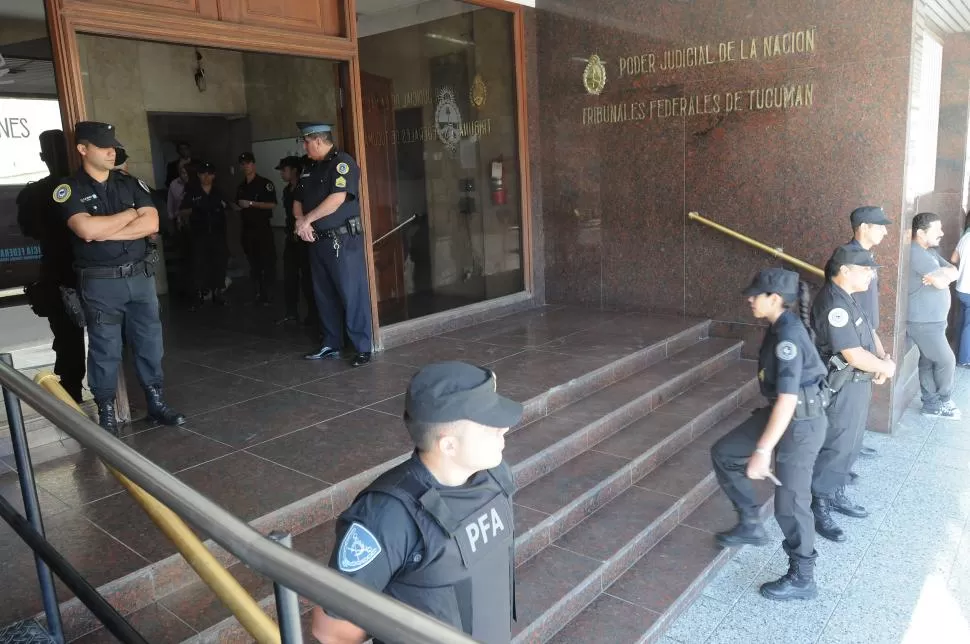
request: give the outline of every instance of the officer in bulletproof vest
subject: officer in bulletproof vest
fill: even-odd
[[[505,433],[522,418],[523,406],[496,393],[496,374],[486,369],[459,362],[428,364],[412,378],[406,394],[404,422],[416,448],[411,459],[385,473],[361,493],[337,521],[337,542],[329,564],[346,576],[428,614],[486,644],[508,644],[511,639],[511,623],[514,618],[514,556],[511,471],[502,459]],[[313,614],[313,634],[321,641],[364,642],[368,635],[359,627],[316,608]]]
[[[115,405],[118,370],[122,357],[123,337],[134,350],[136,373],[145,393],[149,417],[164,425],[181,425],[185,418],[164,403],[162,387],[162,332],[154,276],[157,251],[148,238],[158,230],[158,213],[152,202],[149,186],[141,180],[115,170],[117,149],[122,147],[111,124],[95,122],[80,122],[75,125],[75,137],[83,165],[77,173],[54,188],[53,199],[59,206],[61,217],[72,232],[78,288],[88,331],[88,383],[97,404],[101,426],[113,434],[118,434]]]
[[[324,334],[322,345],[316,352],[304,356],[309,360],[340,357],[345,330],[354,350],[351,366],[358,367],[370,362],[372,347],[372,322],[369,287],[366,268],[365,239],[360,213],[359,192],[360,169],[352,157],[336,148],[332,135],[332,126],[324,123],[298,123],[305,149],[312,162],[303,169],[294,197],[295,231],[302,240],[311,243],[310,258],[315,300]]]
[[[789,558],[789,572],[779,579],[762,585],[759,590],[764,597],[775,600],[810,599],[817,595],[814,573],[816,559],[815,532],[811,507],[811,485],[814,464],[825,437],[827,421],[825,411],[829,397],[824,382],[826,371],[807,329],[809,296],[807,286],[799,283],[798,274],[784,269],[774,268],[761,271],[745,291],[754,317],[770,322],[759,351],[758,374],[761,392],[770,403],[721,438],[711,449],[712,461],[718,482],[735,507],[740,519],[735,527],[715,536],[721,546],[766,545],[770,542],[760,519],[760,506],[751,479],[773,478],[777,485],[774,502],[776,519],[785,537],[782,546]],[[802,320],[789,308],[798,299]],[[777,479],[770,470],[774,454]]]
[[[298,321],[300,293],[302,293],[307,310],[304,325],[310,327],[318,327],[317,312],[314,297],[309,255],[309,244],[301,239],[295,232],[296,221],[293,212],[294,195],[300,179],[304,162],[299,156],[288,156],[281,159],[277,167],[285,184],[282,193],[282,200],[285,212],[285,236],[283,261],[284,273],[284,293],[285,315],[278,323],[282,324]]]
[[[73,267],[72,234],[65,224],[51,195],[62,177],[68,175],[67,146],[62,130],[48,130],[40,134],[41,157],[49,169],[49,176],[25,187],[17,196],[18,222],[24,234],[39,241],[42,254],[39,281],[29,285],[26,290],[29,304],[38,316],[47,318],[53,337],[53,350],[56,356],[54,370],[68,394],[79,404],[82,400],[82,383],[85,373],[85,350],[83,325],[77,324],[66,308],[62,293],[76,288],[76,278]]]
[[[812,304],[811,324],[816,336],[816,344],[828,371],[827,382],[833,396],[827,413],[829,423],[825,440],[815,465],[812,487],[816,532],[824,538],[834,541],[844,541],[847,536],[831,515],[832,510],[853,517],[862,517],[868,514],[865,508],[854,503],[846,496],[845,489],[853,461],[858,454],[867,420],[873,384],[881,384],[895,374],[895,363],[889,358],[877,357],[873,329],[866,314],[853,295],[867,290],[872,279],[877,265],[869,251],[854,245],[843,245],[836,249],[829,261],[830,275]]]
[[[196,310],[202,303],[205,295],[211,293],[211,301],[215,306],[225,305],[224,295],[228,258],[227,231],[227,215],[230,209],[229,205],[215,185],[215,166],[208,162],[200,162],[197,169],[197,181],[190,184],[183,197],[179,212],[180,216],[187,217],[191,245],[194,250],[192,278],[194,292],[190,310]]]
[[[271,224],[274,209],[278,201],[274,185],[272,181],[256,173],[255,156],[250,152],[245,152],[239,155],[239,163],[244,176],[243,181],[237,189],[235,206],[240,210],[241,228],[241,243],[250,267],[250,276],[255,292],[256,304],[266,306],[271,303],[273,290],[276,284],[276,251],[274,235]]]

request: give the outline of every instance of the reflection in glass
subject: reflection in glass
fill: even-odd
[[[518,292],[523,289],[513,28],[512,14],[453,1],[435,1],[389,10],[378,0],[357,1],[368,188],[371,222],[375,240],[384,237],[374,248],[380,321],[384,325]]]

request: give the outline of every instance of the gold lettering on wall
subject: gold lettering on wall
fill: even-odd
[[[647,101],[637,101],[591,106],[582,108],[581,120],[583,126],[595,126],[647,120],[651,121],[672,118],[686,118],[705,115],[745,111],[786,110],[809,108],[814,105],[815,88],[813,83],[802,83],[755,88],[729,92],[654,99]]]
[[[816,52],[817,27],[806,28],[757,37],[749,37],[709,44],[700,44],[664,50],[658,53],[651,52],[635,55],[621,56],[618,61],[618,78],[642,76],[655,73],[738,61],[753,60],[789,55],[812,54]]]

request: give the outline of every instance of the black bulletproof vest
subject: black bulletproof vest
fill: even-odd
[[[388,494],[402,502],[418,526],[423,541],[423,552],[410,553],[407,562],[386,587],[385,593],[467,633],[476,640],[488,644],[509,644],[511,636],[511,621],[514,617],[514,546],[511,496],[514,486],[510,470],[504,463],[496,468],[476,474],[466,485],[453,488],[432,486],[427,472],[416,457],[382,475],[365,492]]]

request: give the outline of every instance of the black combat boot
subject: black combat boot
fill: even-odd
[[[161,386],[157,385],[146,387],[145,392],[148,409],[148,415],[154,420],[162,424],[171,426],[182,425],[185,421],[185,417],[168,406],[163,399]]]
[[[815,527],[817,533],[824,538],[837,542],[845,541],[846,537],[844,532],[831,516],[830,509],[830,500],[818,497],[814,497],[811,507],[814,515]]]
[[[99,421],[99,425],[108,432],[114,436],[119,436],[119,429],[117,423],[115,403],[114,399],[104,399],[95,401],[98,408]]]
[[[771,542],[765,531],[763,524],[757,515],[746,516],[739,511],[739,522],[728,531],[720,532],[715,535],[718,544],[724,547],[731,547],[745,545],[764,546]]]
[[[855,518],[864,518],[870,515],[865,507],[854,503],[848,499],[845,493],[845,486],[838,489],[834,498],[830,504],[831,510]]]
[[[815,557],[800,557],[789,552],[789,571],[778,580],[763,584],[760,588],[760,594],[770,600],[782,601],[814,599],[817,595],[817,587],[814,579]]]

